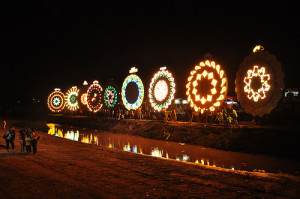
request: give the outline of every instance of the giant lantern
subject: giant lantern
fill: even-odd
[[[240,65],[238,70],[236,74],[236,80],[235,82],[236,86],[235,90],[236,90],[238,100],[247,113],[249,113],[255,116],[263,116],[264,114],[268,114],[276,107],[278,102],[281,98],[282,94],[282,90],[284,86],[284,75],[281,68],[281,63],[277,60],[275,56],[264,50],[263,46],[257,45],[249,56],[245,57],[243,61]]]
[[[139,108],[142,104],[144,97],[144,86],[141,80],[138,76],[133,73],[136,73],[138,70],[134,67],[132,68],[131,68],[129,72],[130,74],[131,75],[127,76],[123,83],[122,88],[121,94],[123,103],[127,110],[135,110]]]
[[[95,113],[99,111],[102,107],[102,99],[101,101],[102,88],[99,83],[99,82],[95,80],[90,86],[87,91],[87,106],[90,111]]]
[[[79,90],[79,106],[81,111],[86,111],[88,110],[87,105],[87,93],[88,87],[89,89],[88,82],[86,81],[84,81]]]
[[[64,95],[59,88],[56,88],[49,96],[47,101],[48,107],[52,112],[61,112],[65,107],[65,97]]]
[[[78,90],[77,86],[73,86],[73,87],[69,89],[65,95],[66,106],[68,110],[73,111],[75,111],[79,109],[79,100],[80,102],[79,95],[79,88]]]
[[[166,67],[162,67],[154,76],[151,81],[149,89],[149,100],[151,105],[155,110],[160,111],[163,109],[167,109],[170,104],[171,106],[171,103],[174,98],[175,91],[175,87],[174,78],[173,78],[171,73],[167,70],[166,71]]]
[[[190,76],[188,78],[188,82],[186,85],[186,90],[187,88],[186,94],[191,107],[197,112],[200,111],[202,112],[206,110],[214,111],[220,107],[224,101],[227,93],[227,88],[228,84],[225,72],[217,62],[210,60],[205,60],[207,61],[202,61],[190,72]]]
[[[105,86],[103,90],[103,99],[104,103],[107,108],[113,108],[117,106],[117,105],[120,100],[120,93],[118,85],[111,79]]]

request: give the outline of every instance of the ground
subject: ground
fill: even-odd
[[[16,136],[15,145],[15,154],[8,154],[4,146],[5,142],[1,135],[0,143],[0,191],[0,198],[251,198],[255,197],[262,198],[300,198],[300,178],[296,176],[281,174],[258,173],[228,170],[219,168],[213,168],[191,163],[186,163],[143,155],[135,154],[119,150],[77,142],[53,136],[40,132],[41,139],[38,144],[38,151],[36,155],[20,153],[20,144]],[[0,129],[0,135],[4,134],[4,130]]]

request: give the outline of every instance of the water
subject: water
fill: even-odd
[[[74,128],[59,125],[51,123],[46,125],[49,127],[48,134],[72,140],[90,144],[94,144],[126,151],[139,154],[145,154],[157,157],[171,159],[205,165],[213,167],[219,167],[234,170],[254,171],[258,172],[279,173],[287,173],[297,175],[299,175],[300,167],[300,163],[295,161],[275,158],[262,155],[257,155],[219,150],[181,143],[162,141],[149,139],[123,134],[117,134],[101,132],[95,130]]]

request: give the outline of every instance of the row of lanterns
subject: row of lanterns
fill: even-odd
[[[262,46],[259,45],[254,48],[252,53],[243,60],[236,74],[236,89],[237,97],[245,111],[252,114],[261,116],[270,113],[276,106],[281,97],[281,91],[284,86],[283,80],[284,76],[281,67],[275,56],[264,50]],[[187,99],[190,105],[196,112],[208,110],[213,111],[217,110],[223,103],[227,94],[228,81],[225,72],[220,65],[213,60],[209,59],[201,62],[190,72],[186,86],[186,91]],[[55,89],[48,97],[48,106],[51,111],[56,112],[60,112],[66,108],[71,111],[76,111],[82,106],[86,106],[90,112],[98,112],[104,104],[107,108],[112,108],[116,105],[119,98],[117,85],[110,83],[104,88],[100,85],[98,81],[94,81],[89,87],[85,81],[81,90],[75,86],[70,89],[64,94],[59,89]],[[154,76],[151,81],[148,91],[149,97],[149,101],[154,110],[159,111],[163,109],[167,109],[174,99],[175,89],[174,79],[166,67],[162,67]],[[121,99],[126,109],[131,110],[136,110],[141,106],[144,99],[144,86],[140,77],[136,75],[137,69],[133,67],[124,81],[121,90]]]

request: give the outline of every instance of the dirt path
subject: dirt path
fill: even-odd
[[[295,176],[255,173],[233,171],[216,168],[214,169],[194,164],[184,163],[172,160],[168,160],[142,155],[133,154],[128,152],[76,142],[40,133],[41,139],[38,144],[38,155],[19,153],[20,145],[16,135],[15,146],[15,154],[7,154],[5,147],[0,147],[0,198],[237,198],[260,197],[299,198],[300,178]],[[0,130],[0,145],[6,145],[2,136],[4,131]]]

